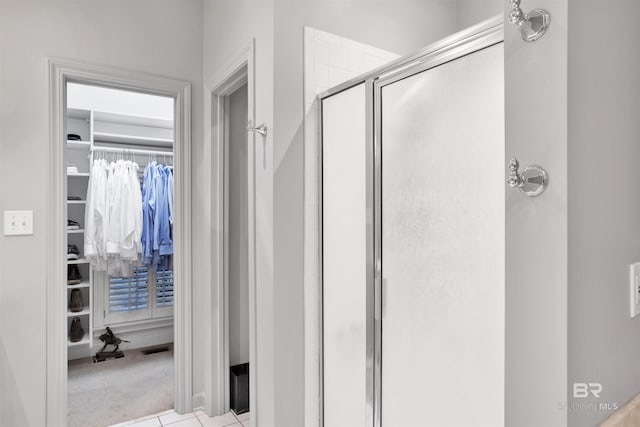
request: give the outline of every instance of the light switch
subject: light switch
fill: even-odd
[[[33,211],[4,211],[4,236],[33,235]]]
[[[630,264],[630,288],[630,317],[632,318],[638,316],[640,313],[640,261],[639,263]]]

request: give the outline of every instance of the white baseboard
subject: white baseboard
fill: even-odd
[[[202,411],[206,412],[204,405],[205,400],[204,397],[204,392],[199,392],[201,393],[197,393],[192,396],[192,404],[193,406],[192,411]]]
[[[127,341],[132,341],[129,343],[122,342],[119,349],[124,351],[134,349],[147,347],[174,342],[173,325],[168,326],[164,326],[125,332],[119,332],[119,327],[115,326],[111,327],[112,331],[120,338]],[[68,348],[68,360],[72,360],[81,358],[90,357],[104,345],[98,338],[102,331],[94,331],[93,345],[90,349],[88,345]]]

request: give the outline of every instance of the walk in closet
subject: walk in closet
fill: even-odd
[[[125,408],[120,412],[129,416],[141,416],[173,408],[173,233],[173,146],[174,140],[173,99],[103,87],[69,83],[67,87],[66,154],[66,185],[67,223],[60,225],[66,227],[67,245],[67,297],[69,426],[105,422],[100,418],[113,416],[103,402]],[[110,331],[122,340],[117,353],[101,351],[105,343],[100,336]],[[124,387],[135,391],[145,403],[118,391]]]

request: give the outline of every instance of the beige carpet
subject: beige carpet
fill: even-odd
[[[144,355],[140,349],[125,351],[124,358],[95,363],[89,358],[69,362],[68,371],[68,427],[102,427],[173,409],[174,370],[172,345],[169,351],[148,355]]]

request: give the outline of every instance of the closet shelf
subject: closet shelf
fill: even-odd
[[[67,177],[89,177],[90,175],[90,173],[86,172],[80,172],[76,173],[69,173],[68,172]]]
[[[76,342],[72,342],[68,339],[67,343],[68,347],[72,347],[86,345],[90,344],[90,340],[88,332],[85,337],[80,341]]]
[[[86,204],[86,200],[67,200],[67,204],[70,205],[82,205]]]
[[[67,140],[67,146],[68,148],[77,149],[89,149],[92,142],[86,141]]]
[[[79,258],[81,259],[73,260],[67,260],[67,264],[88,264],[89,262],[89,260],[85,258]]]
[[[75,230],[67,230],[67,234],[80,234],[84,233],[85,230],[83,229],[77,229]]]
[[[148,145],[151,143],[156,143],[161,146],[173,143],[173,139],[166,138],[152,137],[148,137],[132,135],[111,133],[101,132],[95,132],[93,133],[95,141],[113,143],[129,144],[136,143],[144,143],[144,145]]]
[[[90,313],[90,309],[89,307],[85,307],[81,312],[74,312],[68,311],[67,313],[67,317],[71,317],[89,315]]]
[[[86,282],[82,282],[78,284],[71,285],[67,285],[68,290],[69,289],[84,288],[88,288],[92,285],[89,284],[91,283],[87,281]]]

